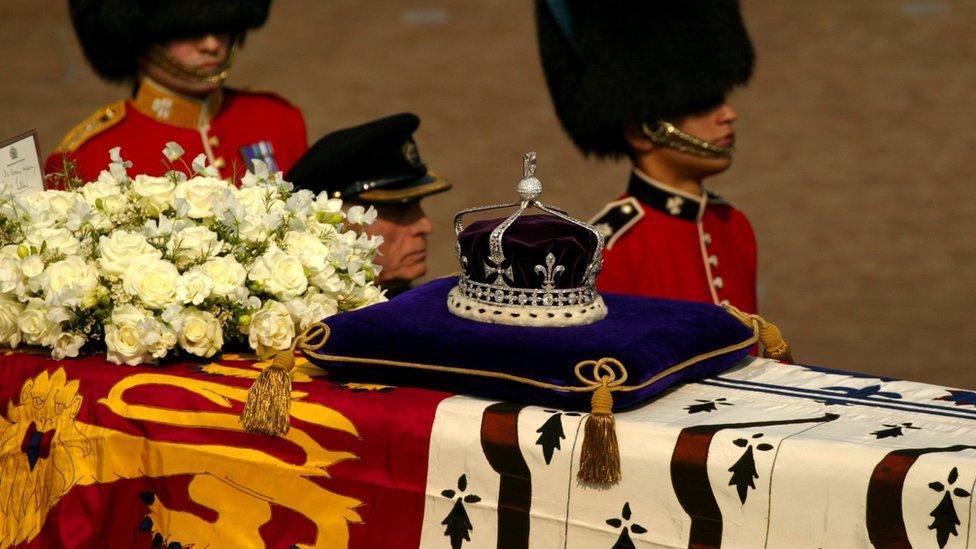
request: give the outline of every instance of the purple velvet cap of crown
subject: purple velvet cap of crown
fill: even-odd
[[[497,268],[504,270],[511,267],[511,278],[506,277],[505,282],[513,287],[542,289],[545,275],[536,271],[536,265],[546,269],[546,258],[551,253],[555,258],[555,265],[561,265],[565,270],[554,277],[554,288],[561,289],[577,288],[587,286],[587,272],[599,247],[597,235],[585,226],[576,224],[552,215],[528,215],[518,217],[503,233],[501,246],[506,260],[500,265],[491,265],[489,240],[492,232],[505,218],[475,221],[458,235],[458,244],[465,274],[470,280],[487,284],[494,282],[497,275],[490,269]]]

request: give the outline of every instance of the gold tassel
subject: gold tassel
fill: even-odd
[[[777,326],[756,314],[746,313],[729,304],[724,304],[724,309],[754,331],[763,347],[763,356],[786,363],[793,363],[790,346],[784,339],[781,332]]]
[[[620,481],[621,474],[619,448],[615,430],[615,421],[612,412],[613,400],[611,392],[605,380],[603,384],[594,391],[591,400],[591,412],[586,421],[581,453],[580,466],[577,477],[581,481],[591,483],[614,484]]]
[[[295,368],[294,348],[278,353],[270,365],[261,372],[249,390],[240,420],[246,431],[272,436],[280,436],[286,434],[290,428],[291,372]]]
[[[790,347],[783,337],[780,330],[776,325],[757,316],[759,327],[759,337],[764,349],[763,356],[786,363],[793,363]]]

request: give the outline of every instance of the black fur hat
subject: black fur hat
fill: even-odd
[[[754,52],[736,0],[536,0],[536,18],[541,58],[548,86],[560,121],[579,149],[586,154],[615,157],[626,154],[629,149],[622,130],[628,125],[674,119],[718,106],[732,89],[748,82],[753,70]]]
[[[226,32],[240,34],[263,25],[267,18],[271,0],[68,0],[74,27],[87,59],[96,72],[105,80],[120,81],[134,77],[139,69],[137,60],[153,43],[162,43],[174,38]]]

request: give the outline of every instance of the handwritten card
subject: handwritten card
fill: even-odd
[[[39,150],[36,131],[32,131],[0,142],[0,187],[11,189],[17,194],[38,192],[44,190],[44,177],[40,162]]]

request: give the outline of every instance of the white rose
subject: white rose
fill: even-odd
[[[318,272],[325,268],[328,254],[328,250],[318,236],[307,232],[292,231],[288,231],[283,240],[283,244],[285,248],[289,253],[298,257],[306,267],[314,272]]]
[[[177,299],[181,302],[187,304],[200,305],[211,293],[214,285],[212,280],[206,272],[198,269],[195,269],[183,274],[180,278],[177,288]]]
[[[234,194],[240,204],[244,206],[250,214],[264,214],[268,212],[268,204],[276,198],[276,194],[273,189],[263,186],[247,186],[235,191]]]
[[[91,302],[99,283],[97,270],[78,256],[73,256],[66,259],[50,264],[42,276],[42,285],[45,289],[48,297],[54,304],[70,307],[80,307]]]
[[[209,312],[189,310],[182,315],[182,327],[178,340],[181,347],[188,352],[197,356],[208,358],[218,352],[223,345],[222,329],[218,320]]]
[[[267,300],[263,305],[260,310],[253,315],[249,327],[249,344],[259,355],[263,355],[270,351],[289,349],[295,336],[295,325],[287,309],[279,302],[272,300]]]
[[[61,328],[59,324],[51,320],[47,310],[40,300],[32,299],[28,305],[20,314],[17,319],[17,324],[23,336],[24,342],[30,345],[50,346],[61,332]]]
[[[244,284],[247,277],[247,273],[242,265],[232,256],[230,255],[211,259],[198,267],[204,273],[209,276],[212,282],[212,287],[211,294],[219,296],[228,296],[234,293],[236,289],[241,288]]]
[[[244,240],[250,242],[261,242],[267,240],[270,236],[276,225],[274,222],[277,218],[266,215],[253,215],[241,220],[238,234]]]
[[[109,175],[108,177],[102,177],[81,187],[80,191],[85,200],[89,205],[94,207],[98,205],[99,201],[104,202],[107,198],[118,196],[122,192],[119,183]],[[103,170],[102,174],[107,174]]]
[[[349,292],[348,299],[354,303],[353,309],[357,309],[378,303],[388,301],[388,300],[379,287],[372,285],[361,287],[356,287]]]
[[[17,300],[4,296],[0,298],[0,345],[8,346],[15,349],[19,344],[21,340],[21,334],[18,325],[18,318],[24,308]]]
[[[63,332],[56,337],[52,345],[52,357],[59,360],[68,357],[78,357],[81,348],[86,342],[85,337],[79,334],[67,332]]]
[[[223,248],[217,234],[203,226],[192,226],[175,233],[167,243],[167,250],[175,257],[181,260],[195,262],[216,256]]]
[[[224,190],[229,189],[228,183],[212,177],[198,176],[177,184],[175,191],[174,198],[185,200],[189,208],[186,215],[197,220],[213,216],[212,208],[214,200],[222,194]]]
[[[0,260],[0,293],[5,294],[20,294],[23,290],[23,276],[21,262],[18,258],[2,257]]]
[[[157,177],[140,174],[135,177],[132,187],[132,192],[141,199],[143,203],[153,208],[157,213],[164,211],[172,206],[173,200],[175,193],[176,185],[169,177]]]
[[[176,293],[180,274],[174,265],[168,261],[157,259],[141,259],[131,263],[122,276],[122,282],[123,290],[130,296],[137,297],[149,308],[159,310],[165,309],[169,305],[176,302]]]
[[[71,232],[64,228],[38,228],[40,229],[28,232],[25,242],[30,246],[40,250],[42,246],[46,244],[45,249],[50,252],[57,253],[66,256],[70,256],[77,255],[80,251],[81,245],[77,238],[75,238]]]
[[[98,264],[102,272],[110,279],[116,279],[122,275],[131,263],[145,259],[158,259],[162,257],[162,253],[148,243],[147,239],[141,233],[123,230],[116,230],[109,235],[100,237],[98,246],[99,252]]]
[[[131,305],[125,305],[115,308],[109,322],[105,327],[105,342],[107,349],[106,359],[115,364],[137,365],[152,360],[152,355],[144,343],[142,336],[143,330],[142,325],[147,318],[147,313]]]
[[[44,207],[58,218],[63,219],[67,217],[69,212],[75,207],[76,201],[80,199],[79,195],[73,192],[56,190],[47,190],[40,193],[44,203]]]
[[[294,298],[306,292],[308,281],[302,263],[298,258],[282,251],[278,247],[273,247],[252,263],[249,278],[262,284],[263,290],[282,298]]]

